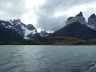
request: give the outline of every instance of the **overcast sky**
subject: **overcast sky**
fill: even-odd
[[[7,20],[14,19],[18,19],[18,18],[22,20],[22,22],[26,23],[27,24],[31,23],[32,24],[35,26],[38,31],[43,30],[50,31],[54,31],[59,29],[63,27],[65,24],[66,19],[71,16],[75,16],[77,14],[81,11],[82,11],[84,16],[86,19],[87,21],[87,19],[92,13],[96,13],[96,0],[0,0],[0,19]]]

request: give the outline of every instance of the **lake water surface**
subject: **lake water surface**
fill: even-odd
[[[96,46],[50,46],[44,45],[46,46],[42,45],[6,45],[4,46],[0,46],[0,72],[96,72]]]

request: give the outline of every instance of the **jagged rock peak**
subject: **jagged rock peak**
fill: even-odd
[[[83,16],[82,12],[80,11],[81,12],[74,17],[69,17],[66,22],[66,26],[67,25],[71,24],[75,22],[80,22],[82,24],[86,24],[85,18]]]
[[[75,15],[78,16],[83,16],[83,14],[80,10],[79,14]]]
[[[96,15],[94,13],[88,18],[96,18]]]
[[[88,23],[89,27],[96,30],[96,15],[93,13],[88,19]]]

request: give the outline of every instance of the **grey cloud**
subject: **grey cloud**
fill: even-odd
[[[52,13],[56,11],[56,10],[59,11],[65,11],[72,8],[73,7],[78,5],[89,4],[90,4],[96,0],[81,0],[83,1],[79,0],[46,0],[46,3],[42,6],[39,8],[42,9],[46,12],[48,13]]]
[[[0,19],[8,19],[12,18],[12,19],[16,18],[20,18],[22,16],[26,9],[25,8],[25,0],[0,0],[0,11],[3,12],[0,17]]]
[[[48,15],[44,15],[42,14],[38,16],[41,18],[39,18],[37,22],[38,22],[36,27],[39,28],[41,28],[43,30],[52,31],[60,29],[61,27],[65,25],[65,20],[68,18],[65,16],[55,17]]]
[[[68,17],[69,16],[64,15],[66,16],[55,17],[57,18],[54,17],[51,17],[54,13],[59,11],[60,12],[65,12],[73,8],[74,7],[79,6],[77,5],[81,6],[79,5],[85,5],[90,4],[94,2],[96,2],[96,0],[81,0],[83,1],[79,0],[46,0],[46,3],[44,5],[40,6],[38,11],[36,11],[38,16],[39,16],[37,23],[37,27],[36,25],[37,29],[38,27],[44,30],[53,30],[54,31],[59,29],[65,25],[65,22]],[[84,14],[87,15],[89,14]]]
[[[34,10],[35,14],[34,16],[37,18],[37,23],[36,25],[34,24],[37,29],[40,28],[43,30],[54,31],[59,29],[65,25],[65,22],[68,17],[67,15],[62,16],[58,17],[54,17],[54,15],[53,17],[54,13],[59,12],[66,12],[74,7],[79,6],[77,5],[81,6],[79,5],[85,5],[90,4],[96,2],[96,0],[81,0],[83,1],[79,0],[46,0],[46,3],[42,5],[37,8],[36,7],[31,9]],[[31,10],[26,10],[26,0],[0,0],[0,19],[8,19],[21,18],[23,14],[28,12],[29,11]],[[94,12],[96,10],[94,9],[90,9],[92,10],[88,10],[84,11],[84,16],[87,17],[92,13],[90,12]],[[29,18],[31,18],[30,16]]]

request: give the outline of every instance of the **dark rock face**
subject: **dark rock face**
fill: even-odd
[[[0,23],[0,42],[4,42],[17,41],[23,41],[24,40],[15,30],[6,28]]]
[[[96,38],[96,31],[92,29],[85,25],[78,22],[75,22],[71,24],[62,28],[53,34],[52,36],[68,36],[75,37],[81,39],[88,40],[94,38]]]

